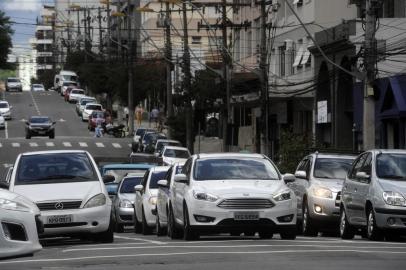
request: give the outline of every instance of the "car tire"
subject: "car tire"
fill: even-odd
[[[142,234],[144,235],[148,235],[152,234],[152,228],[148,226],[145,216],[145,213],[143,207],[142,209]]]
[[[174,216],[173,212],[172,207],[169,208],[168,219],[168,236],[172,239],[178,239],[182,238],[182,231],[177,228],[176,228]]]
[[[302,224],[302,231],[304,236],[309,236],[314,237],[318,235],[318,231],[315,225],[314,226],[314,222],[310,216],[309,211],[308,205],[306,201],[304,201],[303,213]]]
[[[123,233],[124,231],[124,225],[117,222],[115,222],[115,232],[118,233]]]
[[[131,145],[132,151],[133,152],[135,152],[133,153],[137,152],[139,147],[137,146],[139,146],[138,143],[132,142],[132,147]]]
[[[273,233],[272,232],[267,230],[262,230],[264,231],[259,231],[259,238],[262,239],[272,239],[273,235]]]
[[[190,225],[189,215],[188,210],[186,205],[185,204],[183,212],[184,218],[183,238],[183,240],[190,241],[199,239],[199,235],[197,231]]]
[[[286,240],[295,240],[296,238],[297,232],[296,228],[291,228],[293,229],[286,229],[281,232],[280,231],[280,235],[281,239]]]
[[[114,222],[112,218],[110,218],[110,221],[108,229],[105,231],[94,235],[94,237],[93,237],[96,242],[107,243],[113,243],[114,241]]]
[[[137,218],[135,208],[134,210],[134,233],[138,234],[141,233],[142,233],[142,226],[141,222],[139,222]]]
[[[27,139],[31,139],[31,134],[30,133],[26,133],[25,139],[26,138]]]
[[[345,212],[344,207],[341,207],[340,214],[340,222],[339,229],[340,237],[343,239],[353,239],[355,235],[355,228],[348,223],[348,220]]]
[[[377,227],[376,222],[374,211],[372,207],[371,206],[368,210],[367,215],[367,236],[369,240],[378,241],[382,241],[384,237],[382,230]]]
[[[166,233],[165,227],[164,229],[160,224],[159,215],[158,216],[158,211],[156,211],[156,235],[158,236],[162,236],[166,235],[167,231]]]
[[[56,138],[55,137],[55,132],[53,132],[49,134],[49,138],[52,139]]]
[[[246,236],[251,237],[255,236],[255,233],[257,232],[253,231],[245,231],[244,234]]]

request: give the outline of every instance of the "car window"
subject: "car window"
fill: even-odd
[[[186,159],[190,157],[190,156],[189,152],[185,150],[175,149],[166,149],[163,155],[163,156],[168,157],[177,158],[181,158]]]
[[[169,170],[167,172],[164,179],[166,179],[168,184],[169,185],[171,181],[171,178],[173,170],[175,166],[171,166]]]
[[[46,123],[50,122],[50,119],[46,117],[34,117],[36,118],[31,118],[30,121],[30,123],[40,124],[41,123]]]
[[[134,193],[134,188],[135,186],[140,184],[142,180],[143,177],[141,176],[137,176],[139,177],[126,177],[123,181],[120,188],[120,193]]]
[[[143,179],[142,180],[142,184],[144,188],[145,189],[148,179],[150,172],[150,170],[148,170],[144,175]]]
[[[145,169],[106,169],[104,173],[106,175],[111,175],[115,177],[115,182],[118,182],[122,180],[127,173],[143,173],[147,170]]]
[[[81,182],[94,181],[98,181],[98,178],[86,154],[82,153],[54,153],[50,154],[30,155],[22,156],[18,165],[16,174],[15,185],[49,184],[52,183]]]
[[[188,177],[190,177],[191,170],[192,164],[192,158],[189,158],[186,162],[182,169],[182,174],[184,174]]]
[[[313,173],[314,177],[318,178],[331,179],[345,179],[349,169],[351,168],[352,163],[353,159],[335,158],[317,158],[315,162],[314,171]]]
[[[379,178],[394,180],[401,181],[406,181],[406,154],[400,153],[383,153],[376,156],[376,173]]]
[[[240,158],[212,158],[208,159],[200,159],[196,161],[194,173],[194,179],[198,181],[213,180],[279,180],[279,175],[274,165],[267,160],[255,158],[256,159]]]
[[[368,154],[361,169],[360,168],[360,172],[364,172],[368,175],[371,175],[372,158],[372,153],[368,153]]]
[[[156,189],[158,188],[158,184],[157,184],[159,180],[165,179],[165,174],[166,176],[167,171],[161,171],[157,172],[153,172],[151,173],[151,177],[149,183],[149,188],[152,189]]]
[[[356,177],[356,173],[360,171],[362,167],[367,155],[366,154],[362,154],[354,163],[350,175],[349,173],[349,177],[352,179],[355,179]]]
[[[9,108],[8,103],[2,102],[4,103],[0,103],[0,108],[8,108],[8,106]]]

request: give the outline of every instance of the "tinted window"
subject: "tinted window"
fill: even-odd
[[[8,108],[9,107],[7,103],[0,103],[0,108]]]
[[[351,178],[355,178],[357,172],[361,171],[361,169],[367,156],[367,154],[362,154],[355,162],[353,166],[352,170],[349,176]]]
[[[20,80],[15,78],[10,78],[6,81],[10,82],[14,82],[12,83],[19,82],[20,82]]]
[[[318,178],[335,179],[345,179],[346,176],[348,171],[351,167],[353,161],[352,159],[324,158],[317,158],[315,163],[314,170],[314,177]]]
[[[128,173],[145,173],[146,170],[144,169],[108,169],[103,173],[106,175],[111,175],[115,177],[115,182],[118,182],[122,180],[124,176]]]
[[[84,91],[82,90],[72,90],[72,93],[75,94],[84,94]]]
[[[65,82],[64,81],[63,86],[77,86],[77,84],[73,82]]]
[[[121,185],[120,191],[118,192],[123,193],[134,193],[134,187],[139,184],[141,183],[143,177],[141,176],[137,177],[128,177],[124,179]]]
[[[87,105],[86,108],[88,110],[102,110],[102,107],[99,105]]]
[[[163,155],[163,156],[168,157],[178,158],[182,158],[186,159],[189,158],[190,155],[188,151],[176,149],[166,149]]]
[[[50,122],[50,119],[46,117],[38,117],[34,118],[31,118],[30,121],[32,123],[46,123]]]
[[[94,171],[92,166],[86,154],[82,153],[56,153],[52,154],[30,155],[21,157],[18,167],[17,176],[15,182],[16,185],[38,184],[77,182],[98,181],[98,178]]]
[[[376,159],[376,173],[379,178],[389,179],[393,180],[406,181],[406,154],[384,153],[386,154],[379,154]]]
[[[279,176],[274,166],[269,161],[260,159],[225,158],[213,159],[207,159],[197,160],[195,165],[194,176],[195,180],[224,180],[222,179],[241,180],[253,179],[264,180],[279,180]]]
[[[85,104],[95,102],[95,100],[93,99],[81,99],[81,105],[87,105]]]
[[[149,184],[149,188],[153,189],[157,189],[158,187],[157,181],[158,182],[160,180],[165,179],[165,174],[166,176],[167,171],[162,171],[160,172],[152,172],[151,177]]]

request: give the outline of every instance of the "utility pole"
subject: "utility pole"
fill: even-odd
[[[382,1],[376,0],[366,0],[366,16],[364,54],[365,52],[364,58],[366,70],[366,77],[364,80],[364,92],[363,115],[363,150],[367,150],[375,148],[375,105],[373,85],[375,80],[376,49],[376,41],[375,37],[376,29],[376,9]]]
[[[72,11],[68,10],[68,14],[67,29],[67,35],[68,39],[67,44],[67,54],[70,55],[71,51],[71,33],[70,29],[71,25],[71,12]]]
[[[77,48],[79,52],[80,50],[80,42],[79,38],[81,35],[80,19],[80,9],[76,9],[75,11],[77,12],[77,39],[76,37],[77,41]]]
[[[117,22],[118,29],[117,32],[118,37],[117,38],[117,54],[118,52],[117,58],[123,60],[122,53],[121,34],[121,17],[118,17],[117,20],[118,24]],[[117,6],[118,12],[121,12],[121,0],[118,0],[118,4]]]
[[[107,0],[106,4],[107,10],[107,49],[106,49],[108,61],[110,62],[110,55],[111,37],[110,30],[111,32],[110,17],[110,0]]]
[[[133,61],[134,47],[135,47],[133,42],[131,32],[132,32],[131,17],[131,0],[127,0],[127,26],[128,40],[127,44],[128,48],[128,56],[127,54],[128,60],[128,96],[129,126],[129,135],[132,135],[134,131],[134,97],[133,86],[134,84],[133,79],[134,81],[133,75],[134,77],[133,70]]]
[[[188,39],[188,23],[186,2],[184,1],[182,2],[183,24],[184,35],[183,38],[183,47],[184,51],[183,58],[184,87],[186,95],[185,113],[186,121],[186,146],[189,150],[189,151],[193,153],[194,147],[193,148],[192,127],[193,129],[192,123],[193,119],[192,113],[192,109],[190,97],[191,87],[191,80],[190,59],[190,55]]]
[[[166,13],[165,22],[166,45],[166,84],[167,103],[166,108],[167,106],[167,117],[169,118],[173,116],[172,87],[172,72],[173,68],[172,61],[172,55],[171,32],[171,17],[169,3],[167,0],[165,3],[165,15]]]
[[[87,33],[87,7],[83,8],[83,14],[84,30],[84,47],[85,63],[87,63],[88,62],[87,51],[88,46]]]
[[[98,17],[99,36],[99,53],[102,57],[103,55],[103,35],[102,26],[102,22],[101,7],[98,7],[98,14],[97,19]]]

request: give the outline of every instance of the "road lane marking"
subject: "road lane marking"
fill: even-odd
[[[8,124],[5,120],[5,137],[7,140],[9,136],[8,133]]]
[[[77,257],[69,258],[35,259],[22,260],[8,261],[0,261],[0,265],[5,264],[33,263],[55,262],[72,261],[94,260],[97,259],[117,259],[121,258],[142,257],[152,257],[161,256],[165,257],[174,256],[197,255],[206,255],[210,254],[217,255],[241,255],[277,254],[285,254],[312,253],[335,253],[339,252],[344,253],[364,253],[366,254],[377,253],[381,255],[384,254],[406,254],[406,251],[366,251],[349,249],[349,250],[330,249],[328,250],[289,250],[267,251],[232,251],[228,252],[220,251],[208,251],[184,252],[162,253],[129,254],[104,255],[92,256]]]
[[[112,143],[113,147],[116,148],[121,148],[121,145],[118,143]]]
[[[2,147],[2,143],[0,143],[0,149]]]
[[[12,143],[12,147],[20,147],[20,143]]]
[[[79,142],[80,147],[88,147],[88,144],[85,142]]]
[[[41,115],[41,112],[40,111],[37,103],[31,90],[30,93],[30,94],[32,98],[34,106],[38,115]]]
[[[116,236],[115,237],[115,238],[120,239],[132,240],[148,242],[149,243],[161,245],[167,244],[167,242],[158,241],[156,240],[152,240],[140,238],[132,237]]]
[[[49,147],[53,147],[56,145],[52,142],[46,142],[46,146]]]
[[[38,147],[38,144],[34,142],[31,142],[29,143],[30,147]]]
[[[98,147],[105,147],[103,143],[99,142],[97,142],[96,145]]]
[[[63,145],[66,147],[72,147],[72,144],[69,142],[63,142]]]

